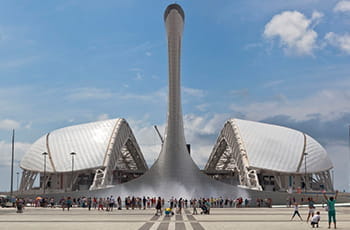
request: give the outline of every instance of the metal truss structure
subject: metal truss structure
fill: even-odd
[[[127,122],[123,119],[116,125],[115,130],[116,130],[111,137],[108,152],[105,157],[102,168],[96,169],[95,177],[92,184],[90,189],[94,189],[106,187],[106,186],[115,184],[113,179],[117,177],[116,173],[119,177],[117,182],[121,183],[120,177],[125,175],[130,174],[140,175],[144,173],[149,169],[134,136]]]
[[[255,169],[250,168],[250,167],[246,150],[240,136],[238,127],[232,121],[228,121],[224,126],[220,134],[214,147],[207,163],[204,169],[205,172],[210,175],[216,175],[224,173],[230,175],[238,175],[239,179],[239,185],[249,188],[259,190],[263,190],[259,183],[258,177]]]

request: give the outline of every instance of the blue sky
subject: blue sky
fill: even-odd
[[[194,160],[200,165],[204,165],[219,133],[226,120],[234,117],[283,125],[303,131],[314,137],[326,148],[335,164],[336,188],[349,190],[349,171],[348,126],[350,122],[350,67],[350,1],[297,0],[288,2],[279,0],[256,1],[177,1],[185,10],[185,24],[182,53],[183,111],[185,115],[186,139],[192,144]],[[46,133],[56,129],[71,125],[111,118],[124,117],[129,122],[149,164],[157,157],[160,147],[160,142],[152,127],[155,123],[163,130],[166,117],[167,101],[167,51],[163,12],[170,1],[12,1],[1,1],[0,19],[0,154],[2,161],[0,165],[0,190],[9,190],[9,168],[11,133],[12,128],[16,128],[16,172],[18,163],[31,143]]]

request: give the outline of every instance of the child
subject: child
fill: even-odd
[[[291,219],[292,221],[296,214],[297,215],[298,215],[301,221],[302,219],[302,218],[298,210],[299,209],[298,204],[299,203],[294,203],[294,212]]]
[[[170,207],[168,208],[166,208],[165,211],[165,215],[166,217],[170,217],[170,216],[174,215],[174,213]]]
[[[311,220],[311,224],[313,229],[315,226],[315,224],[317,229],[319,226],[320,216],[320,212],[318,211],[317,210],[316,215],[313,216]]]

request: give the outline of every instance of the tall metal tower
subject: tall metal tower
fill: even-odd
[[[185,139],[181,100],[181,70],[180,66],[181,56],[181,47],[182,35],[184,24],[184,12],[178,4],[171,4],[165,9],[164,18],[167,33],[168,47],[168,79],[169,83],[168,87],[168,102],[167,125],[164,141],[161,151],[158,158],[152,167],[142,176],[130,182],[123,184],[121,189],[136,195],[138,190],[142,194],[151,194],[163,196],[180,196],[184,195],[188,197],[195,196],[214,196],[229,195],[234,197],[238,195],[242,195],[246,192],[236,187],[215,180],[202,173],[192,159],[187,148]]]

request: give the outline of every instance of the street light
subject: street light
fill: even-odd
[[[47,152],[43,152],[42,154],[44,157],[44,168],[43,183],[43,194],[45,194],[46,185],[45,180],[46,182],[46,157],[48,154]]]
[[[71,152],[70,154],[72,157],[72,164],[71,179],[71,190],[73,190],[73,179],[74,165],[74,156],[77,154],[75,152]]]
[[[19,178],[19,172],[16,172],[17,178],[17,192],[18,192]]]
[[[332,189],[334,190],[334,169],[332,169],[332,186],[333,188]]]
[[[304,157],[305,169],[305,192],[306,194],[307,186],[307,169],[306,156],[309,154],[305,152],[303,153]]]

